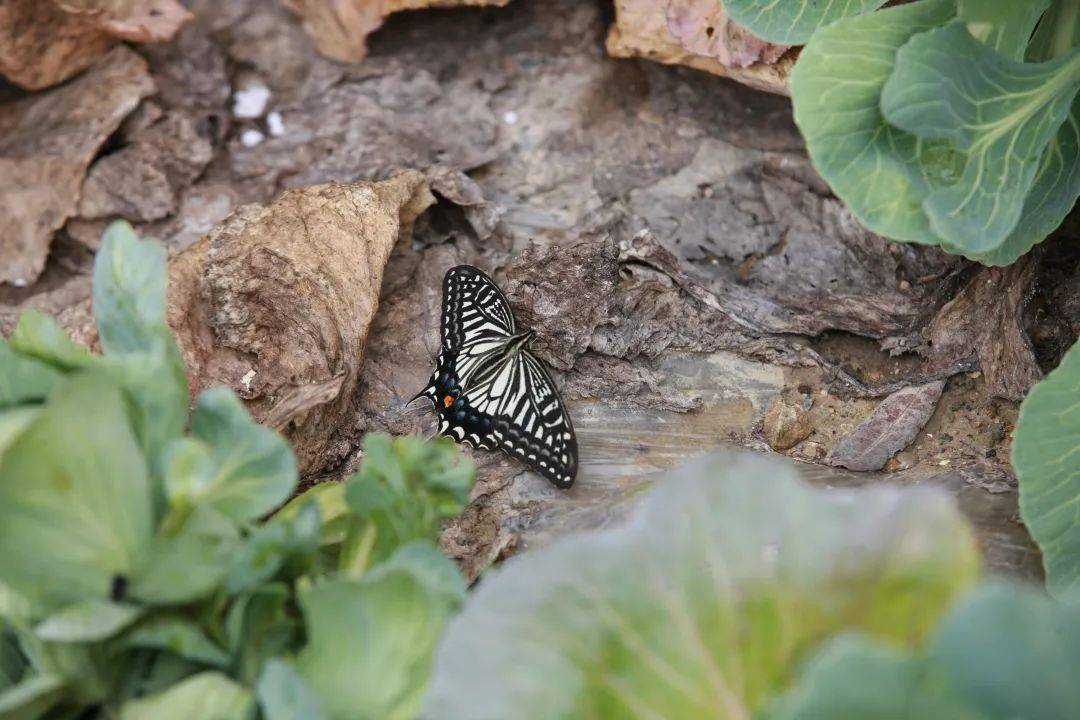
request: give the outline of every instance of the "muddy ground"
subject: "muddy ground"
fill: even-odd
[[[520,322],[539,331],[537,353],[556,369],[580,438],[581,472],[573,490],[561,493],[499,454],[475,453],[480,475],[470,510],[444,533],[444,545],[473,577],[496,559],[576,528],[600,526],[621,519],[643,487],[692,454],[731,446],[786,454],[801,462],[808,479],[820,484],[937,483],[949,487],[975,525],[991,568],[1029,577],[1040,575],[1038,552],[1019,520],[1008,446],[1022,395],[1035,379],[1054,365],[1080,330],[1080,286],[1075,223],[1008,270],[985,269],[932,249],[892,244],[861,229],[810,166],[787,100],[697,71],[605,56],[603,42],[613,10],[600,0],[516,0],[507,7],[400,13],[369,39],[370,56],[350,66],[319,57],[293,17],[272,2],[190,3],[198,18],[170,45],[140,47],[156,90],[133,94],[137,107],[94,160],[100,184],[55,237],[43,276],[28,287],[0,286],[0,329],[7,331],[19,311],[32,305],[59,314],[69,328],[84,322],[92,256],[101,230],[113,217],[125,217],[178,256],[244,203],[268,203],[283,190],[324,182],[384,179],[407,167],[425,172],[438,201],[392,250],[355,386],[343,388],[349,421],[320,439],[318,455],[305,462],[309,481],[342,478],[359,463],[357,438],[364,432],[429,433],[432,419],[401,406],[425,383],[437,345],[441,275],[454,264],[469,262],[493,272],[513,301]],[[255,117],[238,117],[238,96],[266,86],[271,95]],[[252,401],[259,401],[259,382],[241,371],[223,379]],[[157,186],[129,170],[158,162],[172,169]],[[894,402],[898,412],[870,416],[881,402]],[[19,102],[23,93],[7,87],[2,98]],[[841,465],[881,469],[855,473]]]

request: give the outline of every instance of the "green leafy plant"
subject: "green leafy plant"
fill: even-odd
[[[284,438],[254,422],[231,390],[216,387],[200,394],[189,414],[189,395],[180,353],[165,321],[165,253],[158,245],[139,240],[125,223],[107,230],[94,268],[94,309],[103,355],[92,354],[71,341],[51,318],[35,312],[24,313],[9,340],[0,340],[0,678],[0,717],[151,719],[415,718],[427,680],[431,655],[445,623],[465,597],[458,568],[435,547],[440,522],[463,509],[474,473],[450,442],[369,435],[360,473],[345,483],[316,487],[261,522],[296,491],[297,462]]]
[[[1080,194],[1080,0],[924,0],[882,9],[880,0],[840,3],[794,0],[781,3],[758,0],[725,0],[725,11],[756,34],[772,42],[806,43],[790,78],[795,117],[815,167],[866,228],[898,241],[935,245],[991,266],[1009,264],[1058,227]]]
[[[944,492],[933,488],[871,488],[854,491],[818,490],[802,485],[788,463],[753,455],[720,455],[687,466],[654,486],[633,523],[626,527],[580,535],[510,560],[497,574],[485,580],[447,631],[426,705],[427,716],[444,720],[492,720],[504,718],[745,718],[760,710],[791,681],[798,667],[823,639],[858,628],[895,647],[914,646],[932,629],[948,604],[971,586],[979,572],[978,554],[968,527]]]
[[[1009,720],[1023,717],[1031,720],[1073,717],[1080,706],[1080,687],[1075,680],[1080,672],[1080,606],[1059,604],[1032,590],[996,582],[980,588],[949,611],[925,648],[906,650],[882,644],[863,636],[844,636],[831,643],[810,663],[796,689],[773,705],[765,716],[769,720],[804,720],[810,718],[837,720],[870,720],[890,718],[934,718],[944,720]]]
[[[1042,551],[1048,591],[1059,599],[1080,601],[1080,343],[1070,349],[1057,368],[1033,388],[1021,406],[1020,418],[1014,435],[1012,457],[1018,477],[1022,518]]]

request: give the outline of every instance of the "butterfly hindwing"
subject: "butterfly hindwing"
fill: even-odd
[[[527,351],[523,351],[514,360],[517,370],[514,378],[520,383],[507,397],[506,412],[495,417],[493,434],[506,451],[558,486],[565,488],[571,486],[577,473],[577,445],[574,430],[553,382],[541,363]]]
[[[472,266],[456,266],[445,275],[442,320],[442,351],[428,387],[419,394],[431,400],[438,416],[439,433],[482,449],[501,448],[563,489],[573,484],[577,469],[577,446],[574,430],[557,391],[543,364],[524,348],[532,333],[517,334],[511,307],[502,292],[486,274]]]

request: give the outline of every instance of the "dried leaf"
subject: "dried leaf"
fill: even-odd
[[[53,85],[71,77],[90,66],[116,43],[117,38],[138,42],[160,42],[168,40],[192,15],[175,0],[5,0],[0,6],[0,75],[25,88],[35,90]]]
[[[107,33],[118,38],[134,42],[164,42],[170,40],[179,28],[194,17],[185,7],[175,0],[53,0],[64,10],[75,15],[81,15],[94,22]]]
[[[176,211],[178,192],[192,183],[212,159],[213,149],[208,139],[198,135],[193,119],[182,111],[175,111],[135,135],[131,144],[98,160],[92,167],[84,183],[79,213],[82,218],[91,219],[119,216],[132,221],[150,221],[160,219]]]
[[[84,19],[64,12],[49,0],[7,0],[0,4],[0,74],[22,87],[32,90],[41,89],[63,81],[90,66],[113,46],[115,40]]]
[[[112,51],[83,76],[61,87],[0,107],[0,197],[4,198],[0,208],[0,281],[21,285],[33,282],[42,271],[53,233],[74,213],[87,167],[102,144],[144,97],[155,90],[144,60],[128,48],[120,47]]]
[[[359,62],[366,57],[367,51],[365,40],[368,35],[380,27],[387,16],[397,11],[421,9],[428,7],[450,7],[468,5],[505,5],[510,0],[283,0],[286,6],[301,17],[304,28],[313,39],[319,51],[330,58],[346,62]]]
[[[268,206],[245,205],[208,236],[178,255],[170,265],[169,321],[180,342],[193,393],[213,384],[228,384],[244,397],[255,419],[280,427],[293,444],[303,473],[311,473],[336,462],[354,437],[355,417],[349,410],[349,400],[358,377],[368,331],[378,304],[384,266],[395,243],[415,217],[433,202],[423,175],[410,170],[382,183],[326,184],[286,192]]]
[[[1003,268],[980,268],[961,291],[942,307],[923,333],[930,345],[929,354],[934,367],[943,369],[977,357],[986,380],[988,392],[993,396],[1019,401],[1042,375],[1025,327],[1025,309],[1034,286],[1038,259],[1029,254],[1010,266]]]
[[[786,52],[788,46],[774,45],[760,41],[727,19],[718,0],[616,0],[616,21],[608,34],[606,45],[609,54],[616,57],[641,57],[666,64],[684,65],[732,79],[758,89],[782,95],[788,95],[787,78],[794,64],[795,54]]]
[[[775,64],[791,46],[770,43],[755,36],[727,16],[722,3],[717,0],[669,0],[667,10],[667,23],[669,32],[688,50],[700,55],[714,58],[726,67],[744,68],[756,63]]]
[[[926,385],[904,388],[888,396],[853,430],[839,440],[830,457],[831,464],[859,471],[880,470],[892,456],[911,442],[933,414],[944,387],[944,381],[937,381]]]

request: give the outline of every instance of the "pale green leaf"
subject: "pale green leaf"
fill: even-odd
[[[924,662],[905,651],[858,635],[838,637],[813,661],[802,676],[796,689],[776,702],[764,716],[764,720],[933,720],[988,720],[951,694],[938,677],[928,676]]]
[[[175,515],[167,515],[147,549],[147,558],[131,581],[129,595],[143,602],[154,604],[179,604],[206,597],[222,583],[240,541],[239,532],[231,520],[210,506],[197,506],[177,520]]]
[[[429,716],[447,720],[493,720],[497,718],[748,718],[787,682],[797,666],[823,638],[855,628],[900,645],[916,643],[934,627],[942,611],[976,579],[979,561],[972,534],[948,495],[937,488],[874,486],[858,490],[820,490],[801,484],[791,464],[754,455],[718,455],[699,460],[656,483],[633,522],[621,528],[581,534],[509,560],[495,576],[486,579],[446,630],[426,707]]]
[[[41,413],[41,408],[33,406],[6,409],[0,411],[0,459],[7,447],[16,440],[19,436]]]
[[[144,613],[144,609],[138,606],[113,602],[100,598],[91,598],[66,607],[48,617],[36,626],[35,633],[41,639],[52,642],[71,643],[101,641],[113,636],[136,621]]]
[[[182,435],[187,422],[190,397],[182,360],[174,339],[166,329],[153,341],[151,350],[101,358],[98,365],[118,381],[127,395],[133,424],[145,455],[151,463],[156,476],[161,474],[161,457],[168,443]]]
[[[1042,551],[1048,591],[1058,598],[1080,600],[1080,343],[1068,351],[1058,367],[1032,389],[1022,404],[1012,446],[1012,460],[1018,476],[1021,514],[1025,524]]]
[[[957,16],[966,23],[968,32],[975,38],[1006,58],[1022,61],[1032,35],[1040,18],[1050,4],[1050,0],[1010,0],[1006,3],[999,0],[957,0]]]
[[[458,514],[464,507],[475,476],[474,464],[460,453],[449,438],[427,441],[409,437],[393,439],[383,434],[370,434],[363,439],[364,459],[359,473],[347,482],[346,499],[355,516],[375,529],[373,545],[370,549],[370,560],[374,562],[385,560],[401,545],[414,540],[433,540],[437,538],[443,521]],[[358,530],[371,533],[370,527],[362,526]]]
[[[274,576],[287,564],[294,568],[293,576],[299,574],[311,565],[320,542],[320,527],[318,507],[311,503],[289,519],[276,518],[262,525],[246,538],[232,557],[225,584],[226,591],[233,595],[250,590]]]
[[[7,720],[35,720],[41,717],[62,699],[66,692],[66,688],[62,679],[48,675],[37,675],[28,678],[0,692],[0,718]]]
[[[1080,84],[1080,48],[1058,59],[1040,64],[1018,62],[1002,56],[973,38],[960,20],[913,37],[897,52],[895,68],[882,90],[882,113],[890,124],[927,142],[940,141],[964,155],[960,176],[931,188],[921,204],[932,228],[947,250],[971,255],[998,249],[1017,225],[1046,148],[1066,118]]]
[[[290,446],[279,434],[256,423],[250,416],[239,399],[227,387],[217,387],[205,391],[199,396],[191,421],[191,434],[208,446],[216,472],[197,500],[238,521],[254,520],[275,509],[291,495],[298,481],[297,465]]]
[[[329,717],[335,720],[410,720],[416,716],[422,694],[427,686],[431,657],[449,611],[445,601],[429,592],[423,584],[409,572],[399,570],[360,580],[332,580],[317,584],[301,594],[301,604],[307,626],[309,642],[298,658],[297,669],[320,699]]]
[[[61,370],[73,370],[88,367],[94,363],[95,357],[85,348],[73,342],[53,318],[35,309],[29,309],[22,313],[9,338],[11,348],[23,355],[35,358]]]
[[[101,247],[95,258],[93,281],[93,308],[101,344],[107,354],[121,354],[150,350],[161,330],[167,327],[165,318],[166,286],[166,252],[157,242],[140,240],[127,222],[118,221],[111,224],[103,234]]]
[[[1016,227],[998,248],[984,253],[971,253],[968,257],[986,265],[1002,266],[1010,264],[1044,239],[1059,226],[1074,206],[1080,194],[1080,94],[1073,102],[1073,108],[1044,152],[1031,189]]]
[[[790,78],[795,118],[815,168],[866,228],[896,240],[928,244],[939,244],[920,205],[932,185],[952,179],[957,171],[957,156],[939,143],[927,143],[888,124],[880,111],[881,92],[893,69],[897,50],[915,35],[942,24],[955,16],[952,0],[925,0],[838,22],[816,33],[802,52]]]
[[[370,570],[368,576],[374,578],[401,570],[409,572],[426,587],[430,594],[444,598],[449,606],[456,608],[464,603],[467,589],[464,580],[456,563],[448,558],[433,542],[417,539],[398,548],[385,562],[380,563]]]
[[[7,341],[0,337],[0,410],[12,406],[30,402],[38,402],[44,400],[52,389],[63,377],[57,369],[35,358],[21,355],[13,350]]]
[[[123,704],[118,720],[249,720],[254,708],[254,701],[249,691],[219,672],[207,671],[190,677],[164,691]]]
[[[145,462],[131,430],[120,390],[106,378],[92,373],[76,375],[54,391],[41,414],[15,440],[0,459],[0,567],[0,577],[15,590],[37,604],[39,613],[92,597],[108,597],[115,576],[128,576],[142,564],[152,533],[151,489]]]
[[[265,720],[326,720],[327,716],[318,698],[289,663],[279,659],[272,659],[266,663],[256,688],[256,694]]]
[[[126,644],[132,647],[151,648],[166,651],[188,660],[203,664],[222,668],[227,667],[230,661],[230,656],[209,638],[197,624],[184,618],[172,616],[156,616],[134,628],[125,638]]]
[[[333,545],[344,540],[350,520],[350,511],[345,496],[346,484],[339,482],[323,482],[312,486],[295,497],[274,514],[276,518],[291,519],[304,507],[313,502],[318,508],[322,524],[322,537],[321,541],[323,545]]]
[[[1036,62],[1048,60],[1065,54],[1080,44],[1080,4],[1075,0],[1052,0],[1050,6],[1037,27],[1028,48],[1027,59]]]
[[[1054,720],[1075,716],[1080,701],[1080,606],[1058,604],[1046,597],[1019,586],[991,584],[978,589],[948,613],[926,651],[908,652],[883,646],[863,637],[846,637],[831,643],[813,660],[793,691],[777,702],[766,716],[769,720],[1011,720]]]
[[[290,589],[284,582],[267,583],[237,598],[230,609],[225,621],[225,632],[229,648],[237,659],[235,675],[246,684],[253,684],[257,682],[264,666],[267,661],[293,651],[302,635],[300,626],[293,608]]]
[[[873,11],[885,4],[884,0],[778,0],[723,0],[723,9],[729,17],[759,37],[775,43],[796,44],[805,44],[817,30],[835,21]]]

